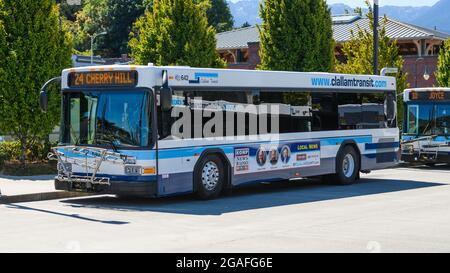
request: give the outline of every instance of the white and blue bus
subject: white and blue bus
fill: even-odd
[[[440,163],[450,163],[450,88],[421,88],[417,89],[408,89],[404,91],[404,119],[402,139],[402,160],[409,163],[414,163],[432,165]]]
[[[160,197],[194,192],[201,199],[215,198],[226,189],[253,183],[320,176],[339,184],[350,184],[359,179],[360,173],[393,166],[399,162],[399,132],[396,115],[396,78],[383,76],[216,69],[181,67],[160,67],[150,66],[108,66],[77,68],[64,70],[61,77],[49,81],[43,88],[40,99],[44,111],[47,106],[47,86],[60,79],[62,88],[62,119],[59,145],[54,148],[54,157],[59,160],[59,173],[55,180],[56,190],[85,191],[130,196]]]

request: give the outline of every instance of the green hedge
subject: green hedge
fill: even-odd
[[[51,147],[55,144],[46,144],[38,142],[35,142],[30,144],[26,151],[26,162],[42,162],[47,161],[47,154],[51,151]],[[12,162],[19,161],[21,154],[21,147],[18,141],[12,142],[4,142],[0,143],[0,166],[7,162]]]

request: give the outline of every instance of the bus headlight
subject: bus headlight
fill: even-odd
[[[61,171],[68,172],[72,172],[72,165],[71,163],[63,162],[58,162],[57,167],[58,172],[63,172]]]
[[[130,165],[135,164],[136,164],[136,157],[132,156],[127,156],[124,161],[126,165],[127,164],[132,164]]]

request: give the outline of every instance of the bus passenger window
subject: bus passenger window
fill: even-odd
[[[339,124],[339,130],[353,130],[362,128],[362,110],[361,99],[358,93],[340,93],[337,94],[338,102]]]
[[[361,129],[368,129],[387,128],[387,115],[385,112],[385,95],[381,92],[376,93],[361,94],[362,98],[362,120]],[[390,121],[394,123],[394,120]],[[391,107],[389,105],[389,110]],[[395,117],[392,118],[395,119]]]
[[[336,94],[332,93],[312,93],[312,114],[313,112],[312,121],[312,131],[321,131],[338,130],[338,112],[336,100]]]
[[[279,133],[287,133],[310,132],[312,127],[311,122],[312,110],[310,93],[303,91],[291,91],[283,92],[277,91],[273,92],[263,91],[260,95],[260,105],[268,105],[277,106],[279,113],[278,119],[279,125]]]

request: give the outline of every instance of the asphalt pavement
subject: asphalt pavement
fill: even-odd
[[[313,180],[264,184],[235,190],[232,194],[215,200],[197,201],[191,195],[161,199],[139,199],[125,200],[110,196],[93,196],[34,202],[6,204],[0,205],[0,252],[24,252],[28,251],[49,252],[268,252],[450,252],[450,167],[418,167],[413,168],[400,168],[376,171],[363,176],[359,183],[349,186],[336,186],[324,184]]]

